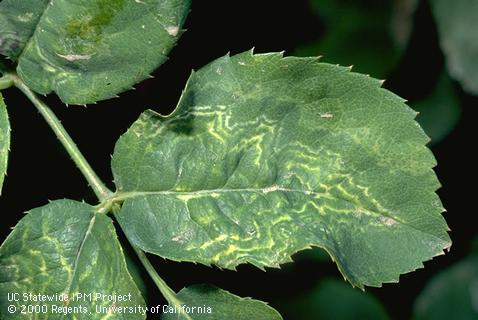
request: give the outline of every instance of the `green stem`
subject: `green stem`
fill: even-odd
[[[168,302],[168,303],[172,305],[181,306],[182,302],[177,298],[176,294],[166,283],[158,274],[152,265],[145,253],[141,250],[133,245],[135,251],[141,262],[152,279],[156,285]]]
[[[112,210],[115,215],[119,212],[119,207],[109,203],[114,194],[106,187],[95,173],[59,120],[48,106],[40,100],[38,96],[24,83],[15,74],[8,74],[0,79],[0,89],[3,83],[15,86],[21,90],[36,107],[40,113],[54,132],[62,144],[85,177],[93,189],[101,203],[107,204],[108,209]],[[128,239],[144,267],[156,285],[170,305],[181,307],[182,303],[178,298],[176,294],[158,274],[143,251],[138,248]],[[192,319],[185,313],[186,319]]]
[[[135,251],[141,262],[156,285],[162,294],[166,299],[170,306],[176,306],[178,310],[181,310],[181,307],[184,303],[178,299],[176,294],[166,283],[158,274],[143,251],[133,245],[132,245]],[[181,313],[185,319],[194,320],[186,313]]]
[[[43,102],[39,98],[26,84],[15,75],[10,74],[5,77],[10,77],[16,87],[22,91],[35,106],[40,113],[54,132],[70,156],[84,176],[94,191],[100,202],[104,202],[112,196],[112,192],[104,185],[82,154],[68,133],[62,125],[60,121],[49,107]]]
[[[5,76],[0,78],[0,90],[3,90],[8,88],[14,85],[12,78],[9,76]]]
[[[177,306],[179,310],[183,302],[178,299],[176,294],[159,275],[153,266],[144,252],[136,246],[133,243],[126,234],[126,238],[134,250],[145,269],[161,293],[167,301],[169,305]],[[121,207],[117,203],[112,206],[111,210],[118,221],[117,216]],[[187,319],[193,320],[186,312],[184,315]]]

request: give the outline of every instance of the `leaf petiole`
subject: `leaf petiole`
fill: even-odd
[[[11,76],[9,75],[7,75],[0,78],[0,90],[3,90],[8,88],[14,85],[14,83]]]
[[[113,194],[103,183],[91,167],[59,120],[50,108],[19,78],[14,74],[8,74],[3,78],[12,80],[13,85],[23,92],[34,105],[54,132],[68,153],[92,188],[100,202],[106,202]]]
[[[159,275],[154,268],[146,255],[143,251],[130,242],[130,243],[135,251],[142,264],[155,284],[170,305],[178,307],[179,311],[181,309],[181,305],[183,305],[183,302],[177,298],[177,295],[167,284]],[[187,313],[183,313],[185,319],[193,320]]]
[[[166,283],[159,275],[154,268],[145,253],[137,247],[133,246],[134,249],[138,257],[142,263],[148,273],[158,288],[166,299],[170,304],[179,305],[182,303],[177,299],[176,294]]]
[[[54,132],[72,159],[78,167],[94,191],[102,205],[100,205],[103,210],[117,212],[119,207],[114,206],[113,199],[113,194],[103,183],[91,167],[59,120],[50,108],[21,80],[14,74],[8,74],[0,79],[0,90],[5,83],[5,89],[14,85],[26,95],[28,99],[32,102]],[[169,304],[180,307],[183,303],[178,299],[176,294],[157,273],[144,252],[132,244],[135,251],[144,267]],[[190,318],[186,313],[185,315],[189,320]]]

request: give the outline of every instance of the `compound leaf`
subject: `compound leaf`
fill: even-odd
[[[441,47],[445,54],[448,70],[451,76],[460,82],[463,88],[468,92],[472,94],[478,95],[478,66],[476,62],[478,58],[478,34],[476,31],[478,28],[478,2],[474,0],[458,0],[454,1],[442,0],[432,0],[431,5],[437,24]]]
[[[112,165],[119,198],[125,200],[117,218],[129,239],[143,250],[177,261],[191,261],[233,269],[241,263],[275,267],[291,260],[290,255],[309,246],[322,247],[331,255],[346,278],[356,286],[378,286],[385,282],[397,282],[400,274],[422,267],[422,262],[442,253],[450,244],[446,223],[441,215],[443,208],[435,191],[440,185],[432,169],[435,165],[435,158],[425,145],[429,140],[414,119],[416,115],[400,98],[380,87],[381,81],[351,72],[346,68],[320,63],[314,58],[283,57],[279,54],[254,54],[248,52],[231,57],[224,56],[191,76],[177,108],[169,117],[147,110],[117,142]]]
[[[10,127],[8,115],[5,103],[3,97],[0,92],[0,194],[2,189],[4,179],[7,169],[8,160],[8,156],[10,148]]]
[[[189,9],[189,0],[88,0],[84,1],[46,0],[5,0],[0,3],[0,53],[18,62],[17,72],[26,84],[38,93],[45,94],[55,91],[64,102],[70,104],[86,104],[113,97],[118,93],[129,89],[136,83],[144,79],[157,67],[166,61],[167,55],[179,37],[184,20]]]
[[[181,319],[188,320],[221,320],[225,319],[246,320],[252,319],[271,320],[281,320],[282,318],[278,312],[264,302],[247,298],[242,298],[216,287],[208,285],[193,285],[182,290],[178,293],[177,297],[183,304],[185,312],[182,310],[174,310],[174,307],[164,310],[161,320],[177,320]]]
[[[125,259],[110,218],[103,214],[99,214],[89,205],[69,200],[59,200],[39,208],[34,209],[20,221],[2,245],[0,249],[0,313],[1,319],[25,319],[25,314],[21,314],[21,304],[48,306],[47,312],[36,312],[35,319],[48,319],[64,317],[65,308],[76,308],[75,319],[103,319],[109,314],[103,312],[112,306],[130,308],[145,305],[140,293],[127,270]],[[137,311],[126,314],[113,312],[107,319],[146,319],[145,315]],[[131,297],[125,301],[115,301],[101,298],[96,300],[96,293],[110,295],[114,294]],[[54,300],[24,302],[24,293],[49,297]],[[19,293],[19,301],[15,302],[6,299],[8,293]],[[74,299],[77,293],[93,294],[93,297],[78,300]],[[12,314],[8,313],[7,305],[16,305],[16,311]],[[63,301],[63,296],[68,296],[68,301]],[[73,310],[68,313],[73,319]]]

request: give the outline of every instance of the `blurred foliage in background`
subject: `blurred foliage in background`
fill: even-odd
[[[416,13],[420,0],[309,0],[311,9],[322,21],[319,40],[307,43],[296,49],[294,55],[309,56],[320,55],[325,62],[343,65],[353,65],[353,70],[383,79],[388,78],[400,65],[417,21]],[[440,46],[445,58],[445,66],[432,86],[432,90],[423,97],[408,104],[420,114],[416,118],[431,139],[430,145],[437,144],[448,136],[458,124],[461,114],[460,102],[458,94],[462,89],[468,95],[478,95],[478,0],[427,0],[424,4],[432,13],[438,34]],[[413,319],[424,320],[478,319],[478,252],[476,246],[469,257],[435,274],[425,287],[414,304]],[[370,292],[362,292],[337,279],[325,278],[318,283],[315,289],[291,301],[284,302],[284,314],[286,319],[332,319],[336,320],[357,319],[389,319],[387,311]],[[330,260],[327,254],[319,248],[300,253],[299,259],[309,259],[326,263]]]
[[[320,18],[324,25],[324,30],[318,41],[306,44],[296,50],[295,54],[303,56],[323,55],[326,62],[353,66],[354,71],[367,74],[377,78],[387,78],[395,68],[399,67],[401,58],[407,46],[414,23],[413,17],[419,1],[412,0],[310,0],[310,7]],[[472,59],[478,57],[478,24],[478,1],[472,0],[451,1],[447,0],[432,0],[437,21],[444,31],[440,32],[442,46],[448,58],[450,74],[457,79],[464,79],[463,85],[472,89],[473,78],[478,81],[478,66]],[[460,115],[460,107],[454,92],[454,87],[445,71],[437,82],[434,90],[422,100],[411,102],[411,106],[421,114],[417,119],[430,137],[433,145],[448,135],[458,122]],[[458,19],[465,6],[472,8],[473,16],[467,12],[468,19]],[[444,13],[458,11],[452,18]],[[465,70],[471,70],[466,76],[462,76]],[[463,59],[455,57],[463,53]],[[478,95],[478,84],[474,93]],[[472,47],[473,39],[477,49]],[[451,25],[449,30],[445,24]],[[476,65],[476,71],[472,68]]]
[[[414,311],[415,319],[419,320],[478,319],[478,253],[474,253],[467,258],[440,272],[431,280],[415,303]]]
[[[349,284],[334,278],[324,278],[317,284],[315,289],[286,303],[287,306],[284,312],[284,319],[321,320],[337,320],[360,319],[366,319],[387,320],[389,317],[385,309],[375,297],[369,293],[351,288]]]

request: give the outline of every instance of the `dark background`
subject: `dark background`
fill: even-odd
[[[54,95],[46,99],[101,178],[107,182],[112,180],[109,164],[115,141],[147,107],[167,114],[174,108],[190,72],[229,52],[233,54],[255,47],[255,52],[284,51],[289,54],[301,44],[318,39],[323,31],[323,23],[312,12],[306,0],[292,2],[244,0],[240,1],[199,1],[194,3],[186,24],[187,31],[170,55],[171,59],[154,73],[155,77],[138,85],[136,90],[121,94],[120,98],[86,107],[64,106]],[[46,204],[48,199],[70,198],[95,204],[95,197],[83,178],[34,107],[14,88],[4,93],[12,124],[12,142],[8,173],[0,201],[2,241],[26,210]],[[476,163],[474,131],[478,98],[466,95],[455,83],[462,107],[461,121],[448,137],[432,148],[439,164],[436,171],[443,186],[439,193],[448,211],[445,216],[450,226],[453,243],[450,253],[425,264],[425,269],[401,276],[400,284],[387,284],[380,288],[368,288],[384,305],[393,319],[410,319],[413,302],[429,278],[442,269],[468,254],[472,237],[476,233],[475,210],[471,206],[476,188],[473,167]],[[185,263],[179,264],[152,257],[159,272],[176,291],[192,283],[209,282],[241,296],[250,296],[270,302],[278,311],[283,311],[283,301],[312,288],[319,278],[326,276],[342,278],[334,264],[317,262],[301,257],[296,257],[298,263],[285,265],[282,270],[261,271],[251,266],[240,266],[237,273]],[[422,0],[415,16],[415,27],[408,47],[400,63],[385,84],[388,89],[411,101],[417,100],[429,93],[441,71],[444,60],[438,44],[435,26],[427,3]],[[164,302],[157,290],[151,286],[149,306]],[[282,313],[287,320],[287,313]]]

